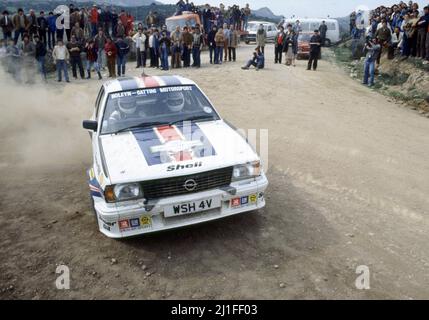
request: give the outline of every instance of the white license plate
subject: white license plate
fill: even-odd
[[[221,198],[212,198],[208,199],[183,203],[167,207],[164,211],[164,215],[166,218],[171,217],[186,215],[206,211],[217,208],[221,206]]]

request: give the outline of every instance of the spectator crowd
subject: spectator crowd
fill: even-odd
[[[0,55],[8,70],[18,81],[33,82],[35,65],[43,79],[47,80],[47,70],[50,62],[54,63],[57,73],[57,80],[69,82],[69,64],[74,78],[90,79],[92,70],[102,79],[102,71],[107,70],[110,78],[125,75],[127,62],[131,54],[136,57],[136,68],[149,67],[165,70],[172,68],[201,67],[201,51],[205,45],[209,48],[210,64],[221,64],[227,61],[236,61],[236,52],[240,39],[240,30],[245,28],[251,13],[249,5],[241,9],[236,5],[226,8],[222,3],[218,8],[207,5],[197,7],[188,1],[178,1],[176,15],[182,14],[186,11],[199,14],[201,24],[179,26],[169,31],[165,25],[160,26],[160,19],[156,12],[150,12],[143,22],[136,24],[132,15],[124,10],[117,12],[114,8],[106,6],[102,7],[95,5],[90,8],[77,8],[72,4],[68,5],[70,27],[66,25],[62,12],[47,12],[41,11],[37,14],[33,9],[26,13],[22,8],[13,14],[5,10],[1,15],[0,24],[4,37],[0,42]]]
[[[380,59],[383,53],[387,51],[387,59],[393,59],[397,56],[401,56],[404,60],[411,56],[422,60],[423,64],[429,64],[429,5],[419,9],[419,4],[412,1],[407,2],[402,1],[390,7],[381,6],[373,10],[369,13],[369,21],[365,22],[361,16],[362,12],[353,12],[350,17],[350,21],[351,35],[353,40],[352,45],[353,57],[356,53],[357,43],[365,36],[365,43],[364,47],[366,51],[365,69],[364,84],[374,85],[374,75],[380,63]]]

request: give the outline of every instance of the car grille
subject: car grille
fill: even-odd
[[[197,174],[185,176],[163,179],[150,181],[146,181],[141,183],[145,197],[148,200],[158,199],[162,198],[182,195],[196,193],[219,188],[229,186],[231,183],[233,167],[229,167],[221,169]],[[185,182],[189,180],[194,180],[196,183],[195,190],[189,191],[185,188]]]

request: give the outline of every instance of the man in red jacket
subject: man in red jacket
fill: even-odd
[[[116,78],[116,68],[117,48],[115,44],[109,36],[105,45],[105,51],[107,59],[107,63],[109,72],[109,77],[114,78]]]
[[[92,37],[95,37],[97,33],[98,27],[99,14],[98,9],[96,5],[94,5],[90,12],[90,19],[92,31]]]

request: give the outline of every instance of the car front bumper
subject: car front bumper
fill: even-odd
[[[265,204],[264,192],[268,186],[268,181],[264,173],[256,179],[230,184],[235,193],[231,194],[231,190],[224,190],[218,189],[186,195],[161,199],[154,201],[150,201],[146,204],[136,201],[119,204],[108,204],[101,198],[94,198],[94,207],[97,215],[99,230],[109,238],[124,238],[188,226],[220,219],[246,212],[257,210],[263,208]],[[221,206],[206,211],[171,217],[165,217],[165,209],[175,205],[201,201],[208,199],[220,199],[221,201]]]

